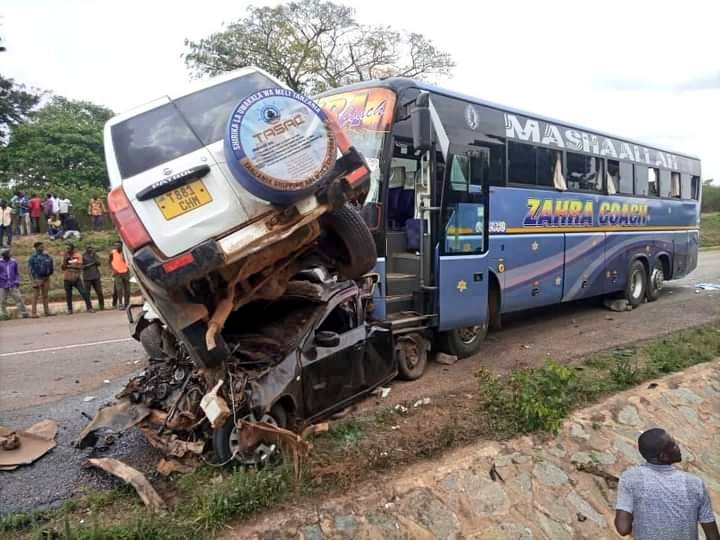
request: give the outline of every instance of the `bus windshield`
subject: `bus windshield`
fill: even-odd
[[[371,171],[371,186],[365,202],[377,202],[380,193],[379,184],[380,169],[379,164],[385,138],[390,131],[396,97],[392,90],[385,88],[372,88],[346,92],[322,97],[316,101],[327,111],[335,114],[341,127],[345,130],[356,149],[363,154]]]

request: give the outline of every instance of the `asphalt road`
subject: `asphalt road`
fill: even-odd
[[[88,422],[81,413],[93,416],[101,405],[110,401],[126,382],[129,375],[144,366],[141,347],[127,337],[127,322],[123,312],[106,312],[29,320],[14,320],[0,323],[0,425],[22,428],[45,418],[53,418],[59,423],[58,446],[31,466],[0,474],[0,514],[56,504],[87,487],[117,485],[105,473],[81,467],[90,454],[116,457],[151,474],[158,457],[136,430],[131,430],[106,450],[75,450],[69,444]],[[506,320],[502,331],[490,335],[481,352],[450,367],[431,364],[425,377],[411,383],[395,383],[386,404],[470,388],[474,384],[473,373],[481,366],[500,371],[517,367],[540,364],[549,356],[560,362],[590,352],[664,334],[671,331],[720,318],[720,292],[698,291],[694,285],[699,282],[720,283],[720,251],[701,252],[698,269],[685,279],[667,283],[661,299],[630,312],[616,313],[598,307],[597,301],[584,301],[516,315]],[[361,407],[372,407],[376,400],[368,398]]]

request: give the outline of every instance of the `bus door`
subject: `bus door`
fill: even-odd
[[[441,200],[441,211],[438,241],[432,243],[438,246],[437,285],[439,322],[438,326],[440,331],[486,324],[488,304],[487,298],[488,284],[487,252],[488,236],[487,218],[489,214],[488,204],[489,196],[487,184],[484,180],[489,161],[489,148],[451,146],[445,171]]]

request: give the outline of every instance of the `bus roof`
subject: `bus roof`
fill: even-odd
[[[577,129],[594,134],[619,140],[625,142],[639,145],[691,159],[700,161],[699,157],[689,154],[662,148],[583,126],[552,118],[481,99],[465,94],[437,86],[428,82],[409,78],[394,77],[394,78],[379,79],[357,83],[326,91],[322,95],[363,88],[382,86],[389,87],[397,91],[401,91],[410,88],[416,88],[448,97],[458,99],[478,105],[523,116],[573,129]]]

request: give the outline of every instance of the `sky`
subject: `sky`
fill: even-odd
[[[717,31],[720,2],[615,0],[601,2],[563,1],[494,1],[390,2],[386,0],[335,0],[355,8],[358,21],[365,24],[385,24],[401,30],[423,33],[452,55],[457,65],[451,77],[434,80],[438,84],[470,95],[702,158],[703,176],[720,184],[720,42]],[[249,2],[213,0],[4,0],[0,5],[0,34],[8,51],[0,54],[0,73],[20,82],[75,99],[91,100],[120,112],[158,97],[191,79],[182,57],[185,38],[198,39],[243,16]],[[258,0],[253,5],[270,5],[276,1]]]

